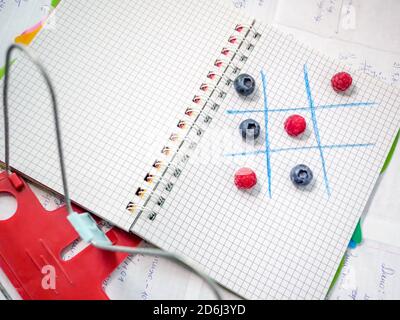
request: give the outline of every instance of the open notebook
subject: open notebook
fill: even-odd
[[[125,230],[130,230],[162,248],[183,254],[200,264],[217,281],[247,298],[323,298],[374,184],[400,122],[399,92],[361,73],[352,73],[354,84],[349,94],[336,94],[330,86],[330,77],[345,67],[306,48],[292,38],[242,15],[218,1],[173,0],[152,2],[134,1],[73,1],[63,0],[56,11],[55,28],[44,29],[31,46],[47,67],[54,82],[60,106],[68,175],[72,200]],[[58,192],[62,192],[49,96],[36,70],[22,57],[13,67],[11,74],[11,163],[15,169]],[[290,168],[299,163],[307,164],[314,171],[314,184],[305,190],[295,189],[289,178]],[[306,134],[300,139],[289,138],[283,130],[283,121],[294,112],[303,115],[309,125]],[[239,191],[233,184],[233,173],[242,166],[250,167],[258,174],[258,185],[251,191]],[[243,71],[256,78],[257,90],[250,98],[240,98],[232,87],[232,80]],[[253,144],[242,141],[238,129],[239,123],[246,118],[256,119],[262,126],[261,137]]]

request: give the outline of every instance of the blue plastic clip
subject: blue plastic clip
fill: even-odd
[[[350,240],[349,244],[348,245],[349,248],[352,249],[356,248],[357,247],[357,243],[353,240]]]
[[[70,222],[81,238],[84,241],[88,243],[93,243],[105,246],[113,244],[106,235],[98,226],[96,222],[90,214],[86,213],[79,214],[74,212],[70,214],[67,217]]]

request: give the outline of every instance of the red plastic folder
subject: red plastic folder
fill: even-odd
[[[0,221],[0,266],[23,299],[108,299],[102,288],[102,282],[126,257],[127,253],[116,253],[102,250],[89,246],[68,261],[64,261],[61,256],[63,249],[79,237],[74,229],[67,219],[67,211],[65,207],[49,212],[45,210],[25,181],[14,173],[10,175],[3,171],[0,175],[0,192],[11,194],[17,200],[17,209],[14,215],[8,220]],[[112,229],[106,234],[114,244],[134,247],[138,245],[141,239],[118,229]],[[84,211],[75,206],[74,210],[79,213]],[[49,277],[54,276],[53,282]]]

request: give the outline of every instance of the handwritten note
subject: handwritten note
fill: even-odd
[[[6,0],[0,0],[0,14],[4,9],[6,4]]]
[[[163,299],[213,299],[214,297],[209,288],[200,278],[173,262],[157,256],[154,257],[138,254],[129,256],[103,283],[103,288],[108,296],[112,299],[131,299],[140,300]],[[221,288],[223,294],[230,299],[238,298]],[[148,248],[153,248],[149,243],[142,242],[139,247]]]
[[[385,48],[379,49],[372,48],[361,44],[319,35],[305,30],[300,27],[291,27],[280,25],[278,27],[283,31],[292,35],[309,46],[335,59],[340,60],[354,70],[364,72],[391,85],[400,86],[400,59],[398,53],[385,50]],[[317,25],[316,21],[313,25]]]
[[[400,248],[388,245],[370,240],[366,240],[362,245],[347,252],[345,260],[345,264],[341,274],[335,286],[330,295],[330,299],[361,300],[394,299],[398,299],[400,295]]]
[[[316,3],[315,10],[314,21],[319,23],[320,22],[327,16],[332,15],[337,9],[338,1],[336,0],[318,0]]]
[[[269,22],[273,20],[273,16],[275,15],[275,11],[277,4],[279,0],[225,0],[231,2],[235,8],[243,10],[248,14],[253,17],[262,21]]]
[[[400,21],[397,14],[400,9],[400,2],[396,0],[388,0],[383,3],[379,0],[371,0],[367,1],[357,0],[299,0],[295,1],[285,0],[279,0],[276,12],[274,16],[274,22],[287,27],[297,28],[323,37],[327,37],[352,43],[357,43],[371,48],[400,53]],[[388,9],[383,11],[383,7]]]
[[[165,260],[158,257],[147,256],[140,254],[129,256],[116,270],[115,270],[109,278],[104,281],[103,287],[108,296],[113,299],[133,299],[138,300],[159,299],[181,299],[184,297],[180,294],[185,288],[181,280],[187,278],[185,271]],[[139,247],[146,248],[152,247],[143,241]],[[177,273],[177,277],[170,276]]]
[[[64,205],[64,201],[62,197],[60,197],[49,191],[45,189],[39,187],[32,183],[28,183],[33,192],[36,196],[38,200],[47,211],[50,212],[54,210],[59,208]]]
[[[386,68],[380,68],[375,64],[373,60],[365,58],[354,53],[348,52],[343,52],[338,54],[338,59],[343,61],[353,69],[357,71],[363,71],[371,76],[393,85],[397,85],[400,80],[400,58],[397,57],[388,61]]]
[[[248,2],[247,0],[232,0],[233,5],[237,8],[239,9],[244,8],[247,6]]]

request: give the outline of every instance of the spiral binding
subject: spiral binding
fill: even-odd
[[[155,160],[150,171],[143,177],[143,184],[136,189],[134,200],[128,203],[126,209],[131,213],[137,214],[134,224],[142,213],[147,213],[148,220],[154,220],[167,199],[168,195],[173,189],[192,153],[198,144],[206,129],[218,111],[220,104],[226,96],[226,90],[232,85],[233,80],[240,71],[261,35],[254,28],[255,20],[249,25],[239,24],[235,26],[234,31],[221,51],[221,56],[214,63],[215,69],[208,73],[205,81],[200,85],[199,93],[194,96],[191,104],[187,107],[183,116],[176,125],[176,131],[171,134],[167,142],[161,151],[159,158]]]

